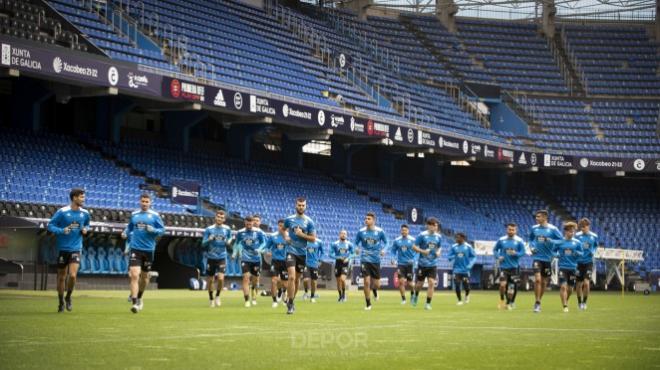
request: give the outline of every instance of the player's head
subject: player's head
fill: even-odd
[[[578,225],[579,229],[584,233],[586,233],[590,231],[590,227],[591,223],[589,219],[587,218],[583,218],[579,220]]]
[[[305,213],[307,205],[306,200],[304,197],[298,197],[296,200],[296,211],[298,215],[302,215]]]
[[[574,221],[564,222],[563,227],[564,235],[566,239],[569,239],[573,237],[577,228],[577,224]]]
[[[342,229],[339,233],[339,238],[341,241],[345,241],[347,239],[347,235],[348,235],[346,230]]]
[[[261,218],[259,214],[256,214],[252,215],[252,217],[253,221],[252,224],[254,228],[259,228],[261,225]]]
[[[244,224],[246,229],[251,229],[253,225],[253,218],[252,216],[248,216],[244,218]]]
[[[512,237],[516,235],[517,233],[517,224],[511,222],[506,225],[506,232],[508,237]]]
[[[365,225],[368,227],[372,227],[375,225],[376,217],[374,213],[372,212],[367,212],[365,216]]]
[[[79,207],[83,206],[85,199],[85,190],[81,188],[72,188],[69,195],[71,203],[77,205],[75,206]]]
[[[215,221],[217,225],[222,225],[225,221],[225,211],[223,210],[217,210],[215,214]]]
[[[535,219],[538,224],[543,225],[547,223],[548,221],[549,214],[547,210],[539,210],[535,212]]]
[[[438,220],[434,217],[429,217],[426,221],[426,227],[428,231],[433,232],[438,232],[440,228],[440,224]]]
[[[409,226],[406,224],[402,224],[400,228],[401,236],[406,237],[409,235]]]
[[[280,233],[284,233],[286,229],[285,228],[285,223],[284,219],[279,219],[277,222],[278,226],[278,230]]]
[[[147,211],[151,206],[151,201],[152,203],[151,196],[147,193],[142,193],[140,197],[140,207],[142,211]]]
[[[457,244],[461,244],[465,243],[466,239],[467,239],[466,234],[462,232],[459,232],[455,234],[455,241]]]

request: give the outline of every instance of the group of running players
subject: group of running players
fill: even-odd
[[[311,302],[315,302],[317,281],[324,250],[322,241],[317,238],[315,224],[305,213],[307,200],[301,197],[295,200],[296,213],[279,221],[277,231],[271,234],[261,231],[259,215],[244,218],[244,228],[234,232],[225,223],[225,211],[216,211],[215,224],[205,228],[202,240],[207,260],[208,288],[210,307],[221,306],[220,295],[224,286],[224,277],[228,257],[239,259],[243,276],[242,288],[246,307],[255,306],[262,258],[270,258],[272,307],[277,307],[279,302],[285,301],[288,315],[295,313],[295,299],[302,279],[306,293],[311,286]],[[384,231],[376,225],[376,216],[370,212],[365,215],[364,226],[357,232],[353,242],[348,240],[348,231],[340,230],[338,239],[329,248],[329,257],[335,260],[334,273],[337,282],[338,302],[346,302],[346,281],[353,259],[359,256],[366,310],[372,310],[372,298],[377,301],[380,284],[380,262],[388,247],[396,258],[401,304],[406,304],[406,289],[410,289],[410,303],[416,307],[422,286],[427,283],[425,309],[430,310],[435,285],[442,238],[439,221],[432,217],[426,220],[426,230],[412,238],[408,225],[402,225],[399,236],[390,244]],[[533,226],[528,241],[533,260],[535,301],[534,312],[540,312],[542,298],[552,272],[552,259],[558,258],[560,294],[564,312],[568,312],[568,300],[573,289],[577,288],[579,309],[585,310],[590,288],[593,255],[598,243],[598,236],[590,230],[589,219],[563,223],[563,234],[554,226],[548,223],[548,211],[540,210],[535,213],[537,225]],[[75,285],[82,247],[82,239],[89,231],[90,215],[83,207],[85,199],[85,190],[77,188],[70,191],[71,204],[58,210],[49,222],[48,230],[57,236],[58,258],[58,312],[73,310],[71,296]],[[125,252],[129,255],[129,267],[131,312],[138,313],[143,309],[143,293],[147,287],[157,238],[166,231],[158,212],[151,210],[151,198],[147,193],[140,196],[140,209],[132,213],[122,238],[127,240]],[[520,258],[526,254],[525,242],[517,234],[517,225],[509,222],[506,226],[506,234],[496,242],[493,252],[499,271],[500,309],[513,310],[520,280]],[[453,263],[452,275],[459,306],[469,302],[470,286],[470,272],[476,260],[476,253],[464,233],[458,232],[446,258]],[[415,259],[418,267],[414,272]]]

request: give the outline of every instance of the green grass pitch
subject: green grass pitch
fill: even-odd
[[[260,297],[257,307],[245,308],[240,292],[223,292],[223,307],[210,309],[205,291],[163,290],[145,292],[144,311],[132,315],[125,291],[78,291],[74,293],[74,312],[56,313],[56,292],[0,291],[0,369],[38,368],[43,369],[71,368],[92,369],[104,368],[123,369],[263,369],[427,369],[434,368],[457,369],[489,368],[494,369],[647,369],[660,368],[660,295],[595,293],[590,297],[588,312],[578,312],[573,296],[569,313],[562,313],[557,291],[547,292],[540,315],[532,313],[533,296],[529,293],[520,293],[515,311],[500,311],[496,308],[498,297],[497,292],[473,292],[471,304],[456,307],[454,294],[444,291],[434,297],[432,312],[423,310],[424,294],[420,295],[420,306],[401,306],[396,292],[382,292],[372,311],[364,312],[361,293],[352,292],[347,303],[337,304],[335,292],[321,290],[319,303],[297,300],[297,314],[288,317],[283,307],[271,308],[270,297]]]

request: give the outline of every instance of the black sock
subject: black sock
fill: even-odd
[[[315,290],[312,290],[311,293],[311,297],[314,298],[315,294]]]
[[[518,289],[517,285],[514,285],[514,289],[510,302],[513,303],[515,302],[516,297],[517,293],[517,289]]]
[[[585,296],[584,296],[582,300],[582,301],[585,305],[587,302],[587,298],[589,297]]]
[[[455,289],[456,295],[459,301],[461,301],[462,297],[461,299],[461,291],[459,286],[458,285]]]
[[[582,304],[582,297],[578,296],[577,297],[578,303],[581,304]]]
[[[505,293],[501,292],[500,293],[500,300],[504,300],[505,298]]]
[[[372,289],[373,294],[375,298],[378,298],[378,294],[377,289]]]
[[[66,300],[70,300],[71,298],[72,292],[73,290],[71,289],[69,290],[67,290],[66,296]]]
[[[470,289],[468,288],[466,288],[465,291],[465,297],[467,298],[470,293]]]
[[[401,296],[401,300],[404,301],[406,300],[405,294],[402,294]]]
[[[538,300],[536,301],[535,302],[536,305],[540,305],[542,303]]]
[[[429,304],[431,303],[432,298],[431,297],[427,297],[426,299],[426,303]]]
[[[366,305],[367,307],[371,306],[371,299],[369,298],[364,299],[366,300]]]
[[[411,298],[412,299],[415,293],[414,290],[411,290],[410,294]]]
[[[345,298],[346,294],[345,296],[345,288],[342,288],[341,294],[342,298]]]
[[[247,302],[249,299],[249,295],[245,294],[244,295],[244,300]]]
[[[277,297],[280,298],[281,298],[283,293],[283,289],[281,288],[280,287],[277,291]]]
[[[136,298],[140,299],[142,298],[144,291],[139,291],[138,293],[138,297]]]
[[[213,293],[212,291],[208,291],[209,299],[212,300],[213,300]]]
[[[61,294],[58,293],[59,302],[60,304],[64,304],[64,296],[65,295]]]
[[[563,305],[564,308],[568,307],[566,306],[568,305]]]
[[[219,289],[217,290],[216,291],[216,297],[219,297],[220,295],[221,290]]]
[[[294,298],[292,297],[289,298],[289,303],[293,305],[294,303]]]
[[[272,299],[273,302],[277,302],[277,297],[275,296],[273,296]]]
[[[304,293],[307,294],[308,292],[308,288],[304,288]]]
[[[506,303],[507,305],[511,303],[511,299],[507,293],[506,299]]]
[[[417,291],[414,291],[414,296],[417,297],[418,297],[419,293],[419,290],[415,290]]]
[[[132,302],[134,305],[137,304],[137,298],[133,297],[132,298]]]

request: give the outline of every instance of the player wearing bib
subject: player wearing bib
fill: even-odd
[[[411,303],[414,307],[417,305],[419,293],[423,286],[425,278],[427,281],[427,297],[425,307],[426,310],[431,310],[431,303],[434,291],[437,272],[437,261],[441,254],[441,244],[442,238],[439,232],[440,225],[437,219],[432,217],[426,220],[427,230],[418,235],[413,246],[413,250],[419,253],[418,268],[416,278],[416,282],[415,291]]]
[[[581,231],[574,236],[582,243],[583,255],[579,258],[577,267],[578,271],[577,282],[577,294],[579,309],[583,310],[587,310],[587,301],[590,290],[591,275],[593,270],[593,262],[594,254],[598,246],[598,235],[590,231],[591,220],[583,218],[579,221],[578,226]]]
[[[470,276],[470,272],[476,260],[476,255],[472,246],[466,243],[466,235],[463,233],[456,233],[455,239],[456,244],[452,245],[448,256],[448,260],[453,263],[452,276],[453,274],[455,291],[458,299],[457,305],[462,305],[465,303],[469,303],[470,285],[469,280]],[[461,284],[465,292],[465,299],[461,301]]]
[[[399,289],[401,297],[401,305],[407,304],[405,294],[406,288],[410,288],[411,300],[412,301],[414,293],[413,284],[413,275],[414,261],[417,253],[412,248],[416,239],[409,235],[409,227],[405,224],[401,226],[400,231],[401,235],[394,240],[391,247],[391,251],[396,257],[397,271],[399,283]]]
[[[329,254],[331,258],[335,260],[334,274],[336,279],[339,298],[338,297],[338,302],[346,302],[346,297],[345,293],[346,289],[346,279],[348,275],[350,266],[350,261],[354,253],[354,248],[352,243],[347,240],[348,235],[346,230],[341,230],[339,234],[339,239],[331,245]]]
[[[540,210],[535,213],[535,217],[537,224],[533,226],[528,239],[533,258],[533,265],[535,277],[535,283],[534,287],[535,297],[534,312],[541,312],[541,300],[551,275],[551,262],[553,258],[552,250],[553,246],[553,241],[562,240],[562,233],[553,225],[548,223],[548,217],[549,215],[547,210]]]
[[[56,235],[56,242],[58,253],[57,280],[58,302],[58,312],[63,312],[66,306],[66,311],[72,311],[72,300],[71,296],[76,284],[77,274],[80,264],[80,259],[83,243],[83,236],[87,235],[91,220],[89,212],[82,208],[85,200],[85,191],[79,188],[75,188],[70,191],[69,197],[71,202],[70,205],[59,209],[52,217],[48,224],[48,231]],[[66,284],[66,297],[64,296],[65,286]]]
[[[151,270],[157,238],[165,233],[165,228],[162,220],[158,213],[150,209],[151,205],[151,196],[145,192],[140,198],[140,210],[134,211],[125,230],[122,234],[122,238],[127,239],[130,234],[129,257],[129,268],[130,286],[132,302],[131,312],[137,313],[143,309],[143,302],[142,298],[149,282],[149,273]]]
[[[218,210],[215,216],[215,224],[210,226],[205,229],[202,240],[202,247],[205,248],[205,256],[207,260],[207,283],[210,305],[210,307],[218,307],[221,305],[220,294],[223,288],[226,267],[227,251],[227,244],[231,237],[231,229],[225,223],[225,212],[222,210]],[[217,281],[215,299],[213,295],[213,281]]]
[[[515,307],[515,300],[520,280],[520,268],[519,259],[525,255],[525,250],[524,241],[517,234],[517,226],[514,222],[507,224],[506,235],[500,238],[496,243],[493,249],[494,258],[499,261],[500,271],[500,287],[499,285],[500,299],[499,308],[502,309],[505,307],[510,310]],[[506,307],[504,302],[506,294]]]

